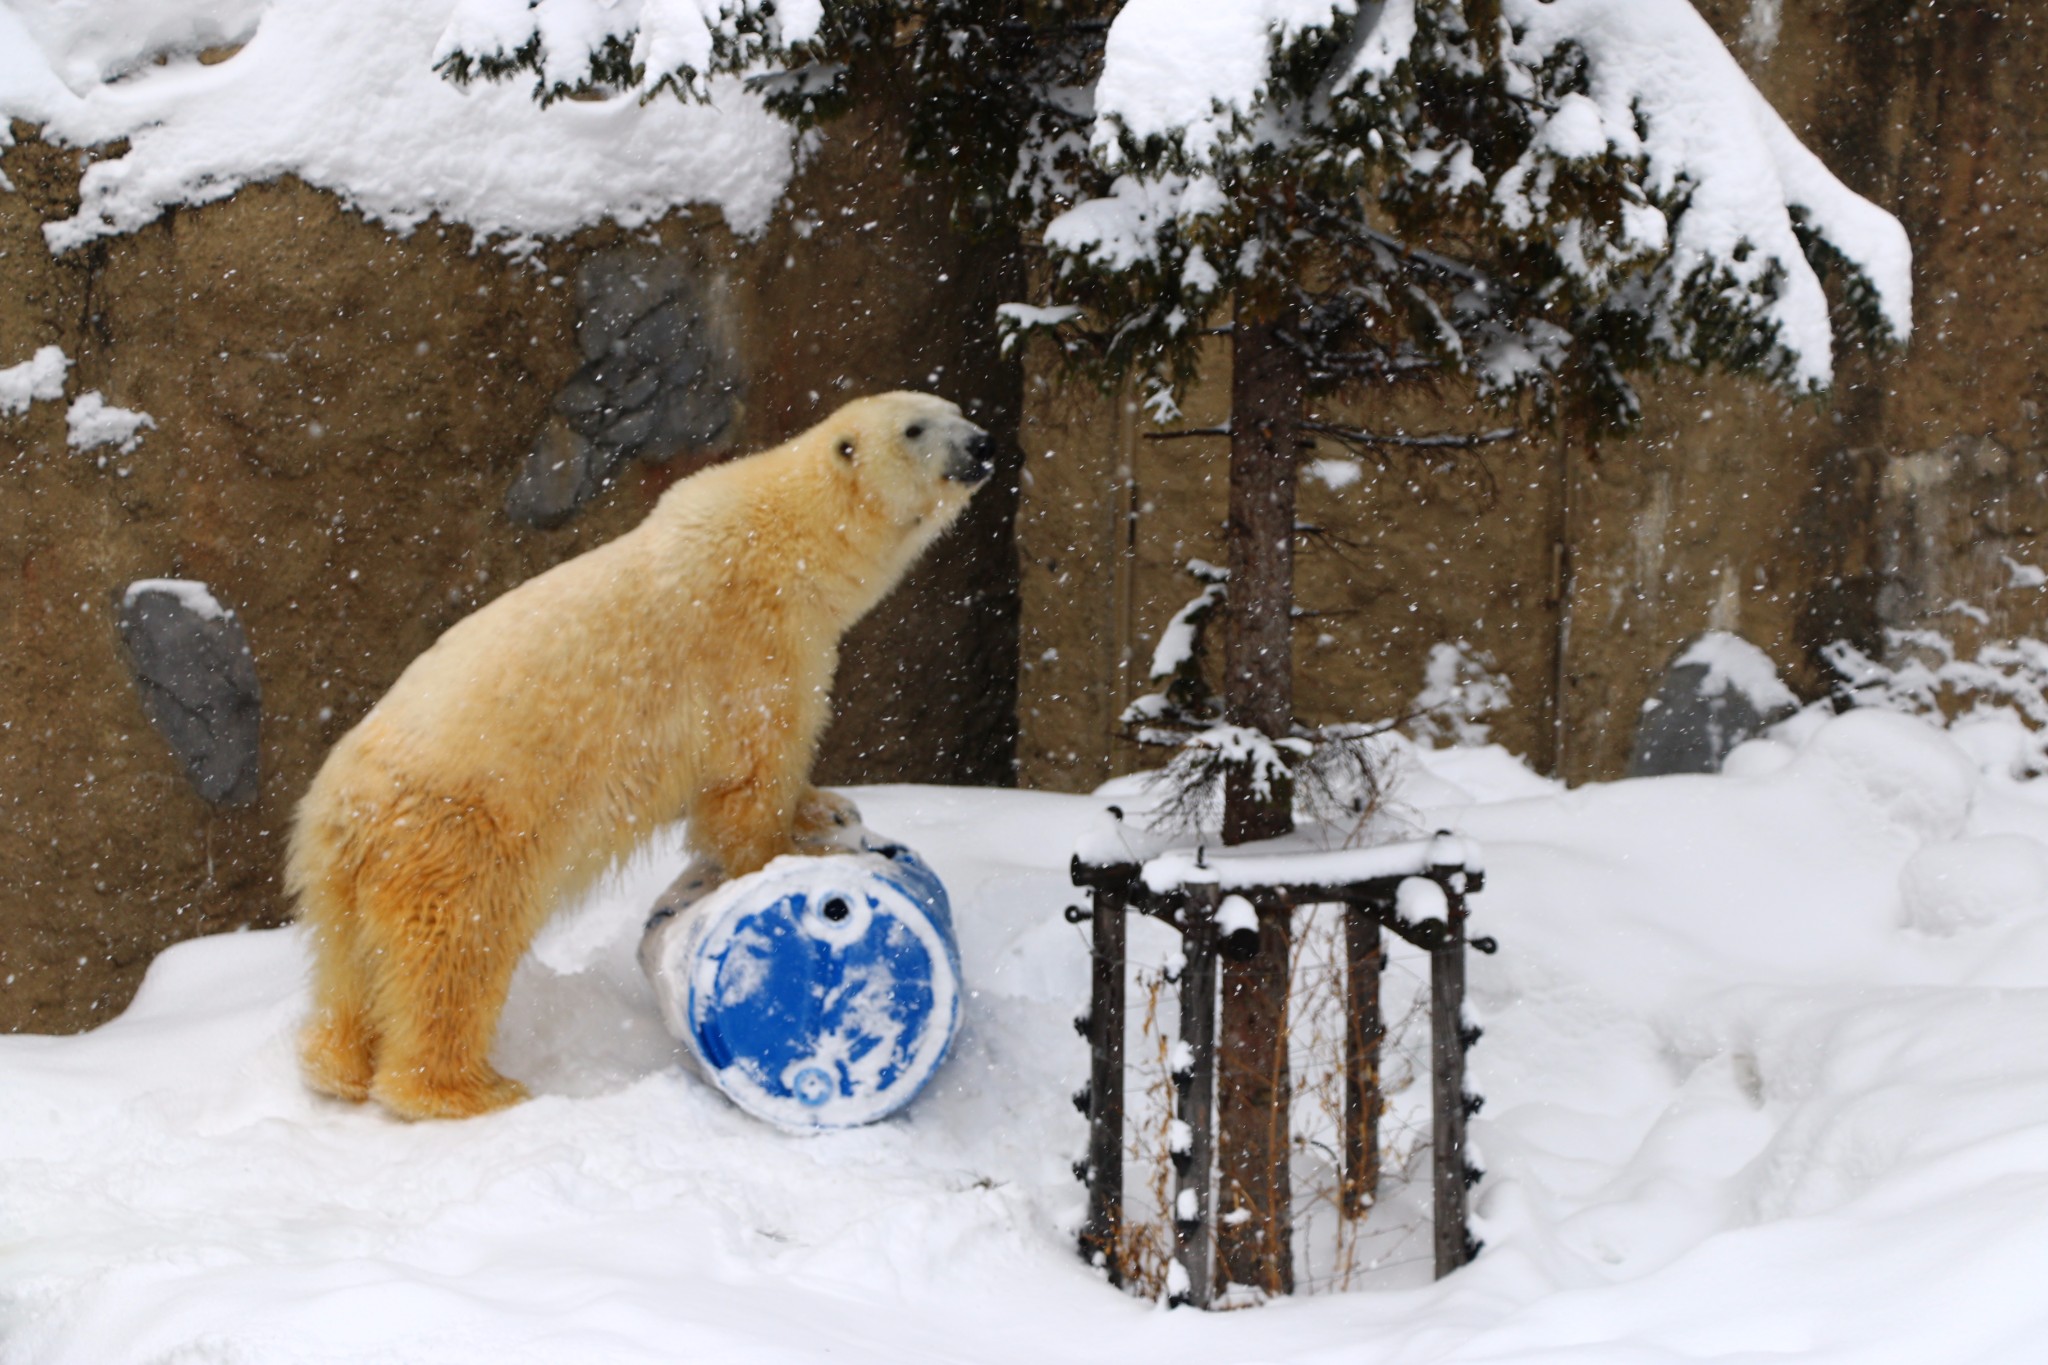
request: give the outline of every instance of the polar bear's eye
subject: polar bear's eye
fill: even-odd
[[[908,428],[905,433],[908,438],[915,439],[921,436],[925,430],[923,424],[914,424]]]
[[[855,453],[854,443],[850,440],[843,440],[838,443],[837,452],[842,458],[851,459]]]

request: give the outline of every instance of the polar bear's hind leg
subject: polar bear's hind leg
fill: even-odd
[[[376,1035],[370,1019],[370,981],[352,929],[352,907],[346,903],[347,888],[329,884],[302,897],[303,915],[313,940],[312,1014],[299,1039],[301,1071],[308,1085],[320,1093],[358,1104],[368,1098],[375,1065]]]
[[[533,889],[529,884],[527,849],[503,833],[484,807],[448,809],[439,821],[406,830],[365,892],[356,917],[364,959],[374,965],[368,1015],[375,1035],[375,1066],[368,1092],[397,1115],[412,1119],[465,1117],[503,1108],[526,1098],[526,1089],[490,1066],[489,1052],[517,965],[541,924]]]

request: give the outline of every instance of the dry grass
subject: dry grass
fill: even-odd
[[[1341,908],[1305,905],[1296,911],[1287,1054],[1294,1087],[1290,1131],[1296,1293],[1307,1294],[1428,1281],[1432,1263],[1430,1216],[1430,1115],[1428,1076],[1427,960],[1391,940],[1381,984],[1387,1031],[1381,1049],[1380,1181],[1376,1196],[1358,1218],[1344,1214],[1341,1149],[1344,1106],[1345,966]],[[1178,991],[1168,968],[1135,968],[1129,997],[1135,1004],[1126,1041],[1125,1204],[1119,1255],[1125,1286],[1138,1297],[1163,1297],[1176,1248],[1171,1210],[1176,1183],[1170,1141],[1177,1101],[1169,1061],[1179,1030]]]

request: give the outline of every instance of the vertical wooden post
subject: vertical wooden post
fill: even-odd
[[[1174,1221],[1177,1259],[1186,1281],[1178,1300],[1198,1308],[1207,1308],[1213,1296],[1215,1276],[1212,1254],[1215,1051],[1217,1010],[1215,910],[1220,898],[1213,887],[1189,899],[1183,944],[1185,960],[1180,983],[1180,1039],[1185,1052],[1174,1074],[1178,1119],[1185,1127],[1186,1149],[1175,1153],[1176,1171]]]
[[[1465,914],[1462,891],[1446,886],[1445,933],[1431,953],[1431,1025],[1433,1074],[1434,1209],[1435,1275],[1440,1279],[1467,1263],[1471,1255],[1467,1222],[1468,1164],[1466,1158],[1465,1040],[1462,1011],[1465,989]]]
[[[1381,1047],[1385,1031],[1380,996],[1384,952],[1379,924],[1363,904],[1345,904],[1346,991],[1341,1193],[1342,1215],[1354,1219],[1364,1216],[1376,1197],[1380,1170],[1378,1129],[1383,1099],[1380,1084]]]
[[[1092,982],[1088,1032],[1091,1062],[1088,1101],[1089,1137],[1087,1163],[1088,1213],[1079,1238],[1082,1257],[1106,1270],[1113,1285],[1122,1283],[1123,1163],[1126,905],[1121,891],[1099,886],[1094,894]]]
[[[1291,1148],[1288,1001],[1291,978],[1291,906],[1270,890],[1248,894],[1259,914],[1258,950],[1247,960],[1224,959],[1221,974],[1221,1033],[1218,1050],[1217,1118],[1220,1180],[1217,1243],[1225,1280],[1276,1295],[1293,1293],[1291,1193],[1289,1171]]]

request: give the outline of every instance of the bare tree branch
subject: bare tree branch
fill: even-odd
[[[1444,433],[1413,435],[1402,433],[1377,433],[1308,418],[1299,424],[1302,430],[1329,437],[1347,445],[1370,448],[1395,447],[1399,448],[1464,450],[1514,439],[1522,433],[1520,427],[1504,427],[1472,434]]]
[[[1143,439],[1157,441],[1173,440],[1203,437],[1229,437],[1232,433],[1232,427],[1228,423],[1215,426],[1163,432],[1143,432]]]

